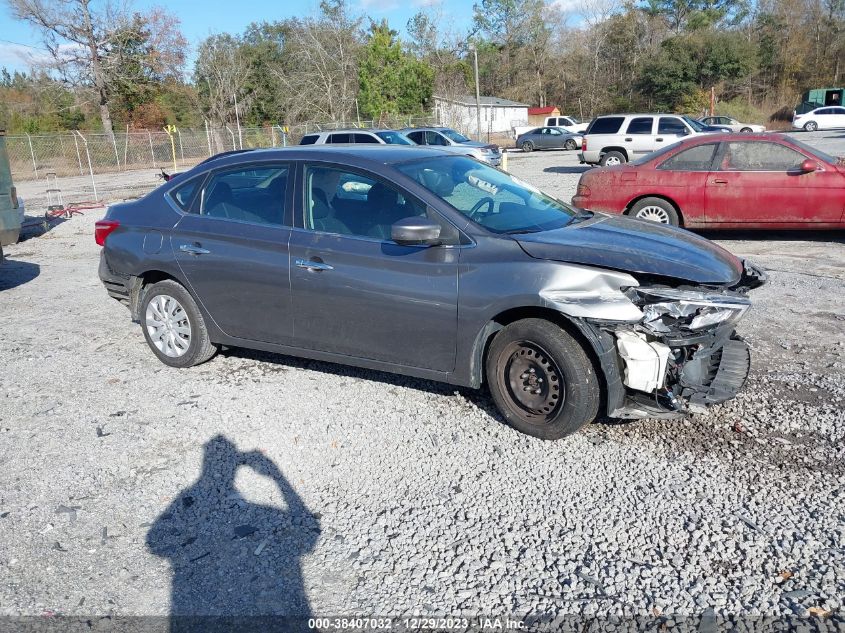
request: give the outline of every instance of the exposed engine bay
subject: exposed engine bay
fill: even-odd
[[[706,406],[720,403],[735,397],[746,381],[750,368],[750,350],[744,340],[736,334],[735,325],[752,305],[747,292],[765,283],[766,274],[746,261],[741,280],[732,287],[714,288],[684,285],[679,286],[645,285],[631,287],[623,290],[628,299],[641,310],[643,316],[639,321],[626,323],[589,320],[607,353],[601,357],[602,364],[615,362],[617,367],[603,367],[608,383],[615,373],[622,385],[608,385],[608,415],[619,418],[668,417],[703,411]]]

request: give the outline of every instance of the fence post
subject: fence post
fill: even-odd
[[[181,132],[177,127],[177,133],[179,141],[180,154],[180,158],[183,164],[185,160],[184,156],[184,152],[181,134]]]
[[[275,130],[274,126],[270,126],[271,135],[271,139],[272,147],[276,148],[276,141]]]
[[[30,135],[27,133],[26,135],[28,140],[33,166],[34,171],[36,180],[38,177],[38,170],[36,161],[33,147]]]
[[[129,131],[129,123],[126,127],[126,132],[124,148],[124,171],[128,162],[128,153]]]
[[[151,155],[152,159],[154,168],[157,168],[157,164],[156,164],[153,146],[151,132],[148,128],[147,132],[148,132],[149,147],[150,145]]]
[[[113,145],[116,161],[118,169],[120,166],[119,156],[116,144],[116,137],[113,131],[110,135]],[[125,170],[125,163],[124,165],[124,172]]]
[[[76,134],[72,134],[75,144],[79,167],[80,172],[80,176],[84,176],[81,160],[81,156],[78,144],[78,142]]]
[[[172,125],[166,125],[164,131],[168,134],[171,144],[172,156],[174,172],[178,171],[176,160],[176,155],[175,142],[173,132],[176,131],[176,126]]]
[[[225,126],[226,130],[230,133],[232,139],[233,147],[233,151],[238,150],[237,146],[234,133],[228,125]]]
[[[98,198],[91,160],[87,141],[83,135],[77,130],[75,132],[83,142],[85,149],[88,163],[89,167],[89,171],[92,183],[93,194],[94,196],[94,201],[98,201]]]

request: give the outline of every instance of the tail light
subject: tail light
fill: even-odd
[[[582,137],[582,141],[581,148],[582,152],[586,152],[587,150],[587,139],[586,137]]]
[[[10,193],[12,208],[15,209],[19,208],[19,203],[17,195],[16,186],[11,186]]]
[[[100,220],[95,223],[95,240],[97,245],[104,246],[106,239],[114,230],[118,228],[120,224],[118,221],[110,220]]]
[[[584,197],[588,197],[592,194],[590,188],[580,183],[577,187],[577,196]]]

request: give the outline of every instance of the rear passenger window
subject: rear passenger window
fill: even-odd
[[[334,144],[334,143],[341,144],[352,143],[352,135],[348,133],[337,133],[335,134],[330,134],[328,137],[327,143]]]
[[[711,166],[714,154],[718,145],[714,143],[696,146],[679,152],[662,163],[658,168],[662,170],[687,171],[709,171]]]
[[[586,133],[589,134],[613,134],[618,133],[624,121],[624,117],[602,117],[594,120],[590,125]]]
[[[313,134],[311,135],[307,135],[302,138],[299,145],[306,145],[315,144],[318,139],[318,135]]]
[[[357,144],[378,144],[378,141],[372,136],[368,134],[359,134],[353,134],[353,142]]]
[[[200,214],[211,217],[272,225],[283,225],[285,216],[285,204],[289,167],[285,165],[266,166],[262,165],[236,169],[215,174],[203,192]]]
[[[414,142],[420,145],[425,144],[425,140],[423,132],[419,131],[409,132],[405,135],[409,138]]]
[[[426,145],[434,145],[445,146],[450,145],[443,136],[438,133],[431,131],[426,131]]]
[[[629,123],[626,134],[652,134],[653,119],[650,117],[641,117],[632,119]]]
[[[191,203],[205,175],[192,179],[171,191],[170,196],[183,211],[188,211]]]

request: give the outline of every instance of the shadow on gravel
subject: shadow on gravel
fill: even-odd
[[[23,222],[20,235],[19,242],[23,242],[30,239],[44,235],[68,220],[65,218],[53,218],[48,220],[43,216],[30,216],[26,215]]]
[[[39,276],[40,272],[40,267],[38,264],[6,258],[0,266],[0,291],[11,289],[25,284]]]
[[[580,165],[578,166],[556,166],[544,168],[543,172],[550,173],[573,174],[578,174],[583,173],[593,168],[586,165]]]
[[[149,529],[145,542],[154,555],[170,560],[172,569],[171,631],[216,631],[227,622],[237,627],[230,630],[301,630],[311,615],[302,577],[300,558],[312,550],[320,534],[319,515],[312,514],[272,460],[257,452],[242,452],[226,437],[218,435],[205,444],[203,466],[198,480],[180,493]],[[273,480],[286,504],[286,509],[245,501],[235,487],[236,472],[242,467],[250,468],[258,474]]]

